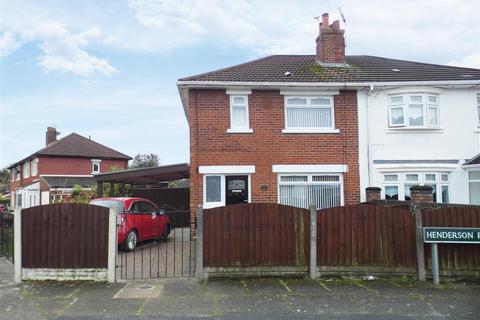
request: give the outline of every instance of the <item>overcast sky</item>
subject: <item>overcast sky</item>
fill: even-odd
[[[103,1],[1,0],[0,57],[1,167],[21,159],[44,146],[46,126],[55,126],[64,136],[74,131],[131,156],[140,153],[158,153],[163,164],[189,161],[188,128],[176,87],[178,78],[229,66],[270,54],[314,54],[318,25],[313,17],[330,11],[331,21],[339,18],[338,7],[342,8],[346,21],[346,54],[364,54],[424,62],[465,66],[480,68],[480,0],[469,0],[321,1],[239,0],[231,1],[209,0],[119,0]]]

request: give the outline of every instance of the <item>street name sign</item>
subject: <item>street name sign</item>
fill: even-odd
[[[471,228],[449,227],[423,227],[424,235],[424,243],[451,243],[476,244],[480,244],[480,228]]]

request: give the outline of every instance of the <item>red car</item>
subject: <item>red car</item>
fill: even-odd
[[[166,239],[170,233],[171,226],[168,216],[152,202],[146,199],[140,198],[125,198],[119,197],[117,198],[98,198],[90,201],[89,204],[111,208],[116,207],[119,213],[119,221],[117,227],[117,243],[126,251],[130,251],[134,250],[138,242],[153,239]]]

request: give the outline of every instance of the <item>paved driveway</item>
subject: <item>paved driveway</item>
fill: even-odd
[[[141,242],[133,252],[119,252],[117,256],[117,279],[139,279],[154,278],[177,277],[186,277],[194,275],[195,241],[190,239],[190,228],[173,228],[166,242],[162,240],[156,241]]]

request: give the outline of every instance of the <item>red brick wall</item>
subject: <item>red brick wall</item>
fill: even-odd
[[[90,158],[74,158],[52,157],[40,157],[38,165],[38,174],[35,176],[31,176],[27,178],[23,178],[23,163],[22,166],[22,173],[20,181],[15,181],[11,183],[11,190],[14,190],[20,187],[28,185],[39,179],[39,175],[43,174],[46,175],[50,174],[55,175],[92,175],[92,163]],[[128,161],[122,160],[102,160],[100,164],[100,172],[108,172],[112,167],[116,166],[122,169],[128,169]]]
[[[196,206],[203,202],[203,184],[202,175],[198,174],[198,165],[256,165],[256,172],[251,177],[252,184],[251,191],[252,202],[277,202],[277,174],[272,172],[272,164],[348,164],[349,172],[344,175],[345,197],[345,204],[358,203],[360,198],[358,163],[358,139],[356,91],[342,91],[334,99],[336,128],[341,130],[339,134],[281,134],[284,127],[284,98],[278,90],[253,90],[249,98],[250,127],[254,130],[254,134],[228,134],[226,130],[230,127],[229,98],[225,90],[191,89],[189,95],[190,155],[190,178],[191,196],[190,205],[193,213]],[[269,186],[265,192],[259,188],[263,185]]]
[[[316,56],[318,61],[325,63],[345,63],[345,43],[343,34],[343,30],[329,28],[327,29],[321,29],[321,33],[317,39]]]

